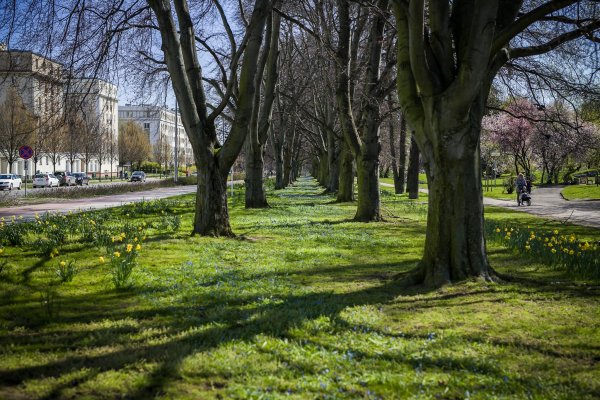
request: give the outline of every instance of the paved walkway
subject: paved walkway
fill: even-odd
[[[592,227],[600,229],[600,201],[588,201],[576,200],[568,201],[563,198],[560,193],[563,187],[550,187],[546,188],[535,188],[532,192],[532,206],[518,206],[516,200],[516,194],[514,200],[509,201],[493,199],[484,197],[484,204],[505,207],[513,210],[525,212],[550,219],[558,220],[562,222],[568,222],[579,225]]]
[[[534,188],[532,195],[532,206],[518,206],[516,200],[516,194],[514,200],[501,200],[484,197],[484,205],[490,205],[502,207],[517,211],[525,212],[549,219],[558,220],[562,222],[567,222],[579,225],[592,227],[600,229],[600,201],[568,201],[563,198],[560,193],[563,187],[538,188]],[[381,182],[380,185],[387,187],[395,187],[391,184]]]

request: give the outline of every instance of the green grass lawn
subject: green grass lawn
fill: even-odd
[[[302,180],[289,189],[269,193],[270,209],[244,210],[241,190],[231,201],[230,215],[237,239],[190,237],[193,196],[76,217],[79,229],[103,225],[113,234],[138,226],[144,237],[130,289],[114,290],[107,263],[100,263],[99,256],[109,257],[105,249],[70,232],[53,259],[42,254],[42,244],[4,247],[0,289],[0,398],[15,399],[173,398],[180,399],[242,398],[495,399],[591,399],[600,397],[600,329],[600,291],[597,281],[579,279],[511,251],[492,240],[488,241],[491,264],[515,280],[494,284],[471,281],[436,289],[403,286],[396,277],[417,264],[424,244],[426,205],[387,193],[382,195],[385,223],[352,223],[356,204],[337,204],[310,180]],[[567,226],[496,208],[485,210],[490,224],[541,231],[555,229],[584,238],[600,240],[600,231],[581,227]],[[56,271],[61,261],[74,260],[78,271],[71,282],[58,284]],[[62,223],[59,218],[38,229]],[[29,234],[28,241],[41,239]]]
[[[483,190],[483,196],[486,197],[503,200],[515,200],[516,202],[516,194],[513,193],[511,194],[506,193],[503,186],[493,186],[489,188],[484,187]]]
[[[568,200],[600,200],[600,186],[592,185],[572,185],[564,188],[561,192],[564,198]]]
[[[505,193],[502,183],[502,179],[498,178],[496,182],[498,186],[491,186],[489,191],[485,186],[485,181],[482,181],[484,186],[483,192],[483,196],[503,200],[516,200],[516,195],[512,194]],[[393,178],[380,178],[380,182],[393,185]],[[426,174],[419,174],[419,178],[421,182],[427,182]],[[420,189],[427,189],[427,183],[419,184]],[[491,180],[491,185],[493,185],[493,180]],[[420,192],[420,197],[422,194]]]

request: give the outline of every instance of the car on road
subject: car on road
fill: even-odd
[[[59,181],[59,185],[62,186],[74,186],[77,184],[75,176],[70,172],[66,171],[64,172],[58,172],[54,175]]]
[[[145,172],[141,171],[134,171],[131,176],[130,181],[133,182],[137,181],[141,182],[145,182],[146,180],[146,176]]]
[[[47,173],[43,173],[41,174],[37,174],[34,176],[33,183],[33,188],[44,187],[58,187],[60,184],[58,178],[52,174]]]
[[[12,174],[3,174],[1,175],[0,176],[0,190],[2,190],[6,189],[11,190],[14,188],[21,189],[22,180],[19,176]]]
[[[83,186],[84,185],[89,185],[90,178],[89,177],[86,173],[82,172],[76,172],[78,173],[73,173],[73,177],[74,176],[76,180],[76,184],[79,185]]]

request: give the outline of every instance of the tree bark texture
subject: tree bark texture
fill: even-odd
[[[338,191],[339,183],[339,160],[340,150],[334,133],[330,131],[327,135],[327,144],[328,170],[327,191],[330,193],[334,193]]]
[[[147,0],[155,16],[161,36],[164,58],[180,109],[183,124],[193,149],[198,173],[198,183],[193,234],[223,236],[232,236],[227,205],[226,179],[229,172],[241,150],[248,135],[248,130],[251,125],[255,105],[256,77],[259,70],[259,57],[265,24],[272,7],[272,2],[268,0],[259,0],[255,2],[251,18],[247,28],[247,41],[244,50],[238,79],[230,76],[230,82],[238,81],[237,102],[229,136],[223,145],[219,147],[215,126],[215,119],[229,101],[229,97],[225,97],[215,111],[209,115],[202,77],[202,70],[196,53],[196,38],[193,20],[187,0],[174,0],[174,13],[170,0]]]
[[[440,157],[436,163],[428,163],[427,170],[429,194],[428,217],[425,251],[421,262],[424,284],[438,286],[451,282],[463,280],[469,277],[480,277],[486,280],[491,280],[490,271],[485,249],[481,179],[479,164],[479,152],[464,148],[457,155],[453,150],[440,152]]]
[[[229,218],[227,202],[227,175],[223,176],[218,169],[218,162],[212,154],[204,154],[203,158],[196,156],[196,165],[202,165],[203,167],[198,169],[198,177],[196,199],[196,211],[194,219],[194,224],[193,233],[205,236],[234,236],[229,222]],[[205,162],[211,159],[212,157],[212,162]]]
[[[346,143],[343,143],[340,155],[339,182],[338,191],[336,201],[339,202],[350,202],[354,201],[354,158]]]
[[[405,184],[406,180],[406,160],[407,156],[406,147],[407,132],[406,123],[406,119],[402,116],[400,129],[399,152],[398,165],[397,180],[395,176],[394,181],[395,189],[397,194],[404,193]]]
[[[336,101],[339,109],[340,123],[344,137],[350,150],[356,159],[356,165],[358,176],[358,202],[355,220],[364,222],[381,220],[379,177],[379,156],[380,148],[379,137],[380,117],[379,102],[375,100],[380,97],[379,92],[379,72],[381,63],[382,45],[381,39],[384,28],[384,17],[381,13],[373,14],[367,46],[368,57],[366,79],[368,83],[366,95],[368,99],[364,112],[365,116],[361,137],[353,116],[350,85],[351,57],[349,3],[344,0],[338,0],[339,20],[340,28],[339,41],[336,56],[339,67],[337,73]],[[378,5],[379,9],[384,11],[387,7],[387,0],[379,0]]]
[[[246,162],[245,197],[245,208],[263,208],[268,207],[263,176],[265,148],[271,126],[273,104],[275,99],[275,88],[278,77],[277,63],[279,48],[280,14],[271,12],[271,15],[267,22],[267,30],[264,51],[255,85],[256,89],[253,120],[247,141],[248,149]],[[261,84],[264,72],[264,83],[263,100],[261,104]]]
[[[409,199],[417,199],[419,196],[419,174],[420,154],[418,146],[413,134],[411,137],[411,143],[409,159],[409,163],[407,177],[407,190],[409,194]]]

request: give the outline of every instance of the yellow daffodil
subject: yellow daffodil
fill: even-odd
[[[556,253],[556,249],[552,248],[551,250],[552,254],[555,254]]]
[[[127,252],[131,252],[133,248],[133,245],[132,244],[127,244],[126,251]]]
[[[570,250],[569,253],[569,255],[573,256],[575,252],[573,251],[575,250]]]
[[[531,248],[530,245],[526,245],[525,248],[528,252]]]
[[[62,261],[59,263],[60,267],[65,267],[66,266],[66,262],[64,261]]]
[[[553,232],[556,236],[559,232],[558,230],[554,230]]]
[[[496,228],[495,232],[497,233],[501,232],[500,228]]]
[[[117,251],[113,253],[114,257],[118,258],[121,255],[120,252]]]
[[[141,245],[139,244],[137,244],[135,248],[136,251],[140,251],[141,249]]]
[[[99,261],[102,265],[105,261],[105,260],[103,256],[101,256],[99,257]]]

